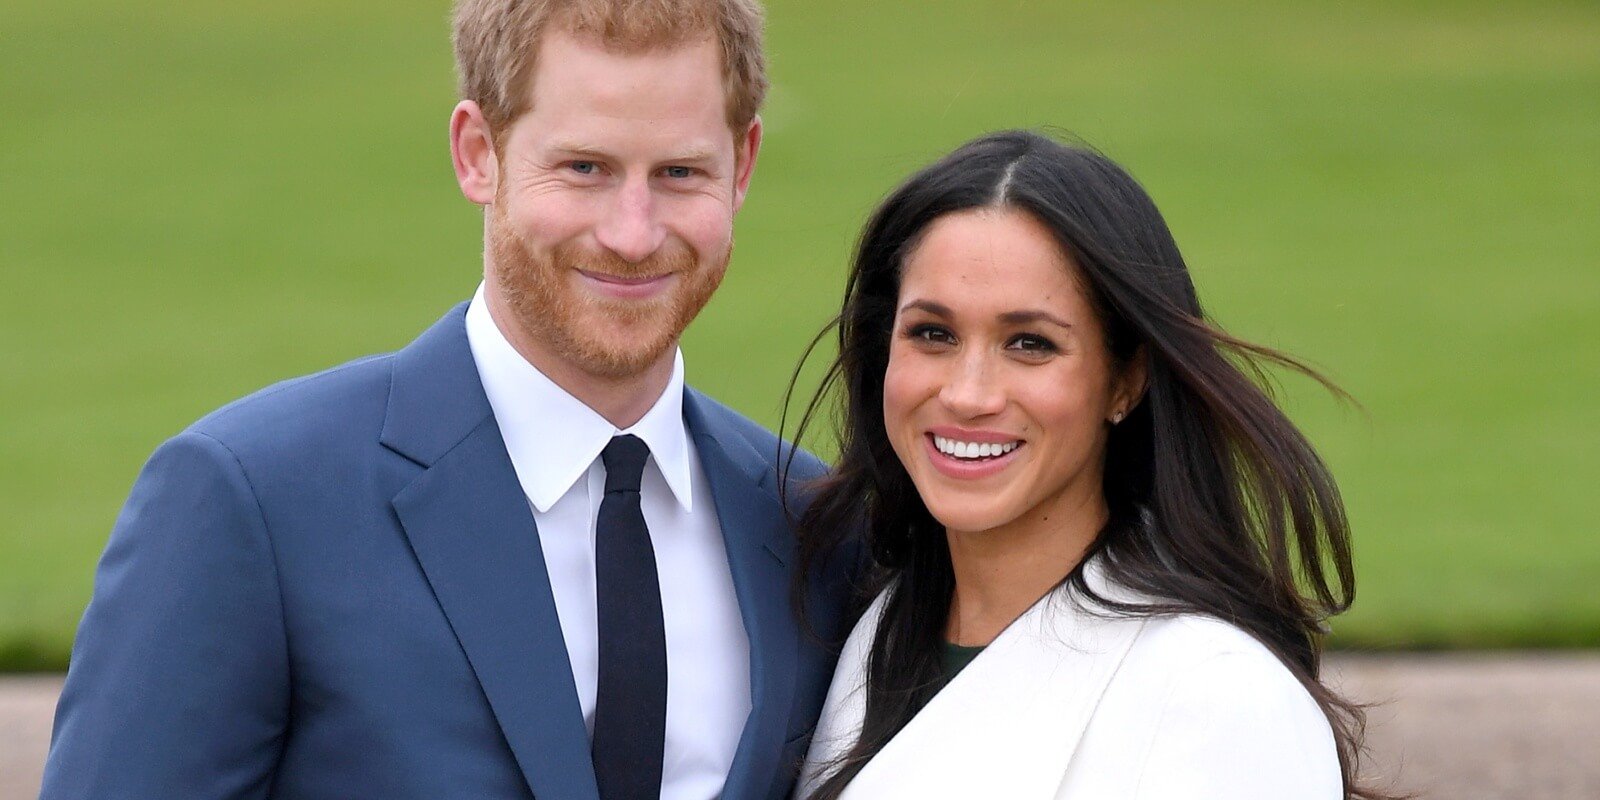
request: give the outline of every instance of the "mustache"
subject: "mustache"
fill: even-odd
[[[654,253],[642,260],[631,262],[608,250],[594,251],[585,248],[574,242],[565,242],[555,247],[551,254],[555,267],[569,268],[627,279],[639,279],[689,271],[699,261],[699,256],[690,246],[678,239],[672,238],[667,241]]]

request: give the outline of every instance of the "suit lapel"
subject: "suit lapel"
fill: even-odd
[[[538,797],[597,798],[588,740],[535,524],[478,378],[463,328],[463,307],[459,307],[398,355],[382,443],[424,468],[392,501],[411,547],[484,692],[527,783]]]
[[[1023,615],[927,704],[852,781],[844,796],[848,800],[862,798],[991,797],[1054,798],[1080,740],[1106,688],[1144,625],[1141,619],[1098,616],[1086,613],[1069,598],[1053,592]],[[841,697],[837,708],[853,738],[864,710],[864,692]],[[850,665],[864,679],[864,650]]]
[[[752,709],[738,746],[722,796],[733,798],[766,797],[784,765],[778,763],[787,730],[794,689],[798,630],[787,601],[794,542],[790,527],[777,498],[770,461],[718,418],[722,412],[693,390],[685,392],[685,415],[711,489],[727,550],[734,587],[750,646]]]

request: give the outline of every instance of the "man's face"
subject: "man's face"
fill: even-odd
[[[618,54],[588,40],[552,30],[543,39],[531,83],[531,109],[501,134],[497,194],[486,215],[486,262],[490,291],[497,292],[524,342],[565,368],[608,380],[635,376],[671,357],[680,334],[710,298],[725,273],[732,247],[732,219],[742,200],[759,129],[736,137],[727,124],[719,48],[713,38],[654,53]]]

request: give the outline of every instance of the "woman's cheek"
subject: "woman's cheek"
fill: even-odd
[[[884,380],[883,407],[885,426],[891,444],[904,463],[908,463],[914,452],[911,448],[916,437],[915,428],[915,410],[925,392],[926,376],[920,375],[915,362],[915,355],[906,353],[899,348],[891,347],[890,357]]]

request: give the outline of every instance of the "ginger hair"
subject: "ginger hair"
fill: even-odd
[[[460,98],[477,102],[494,133],[501,132],[528,110],[531,101],[529,86],[537,60],[540,40],[548,30],[557,30],[597,41],[607,48],[622,53],[641,53],[687,45],[709,37],[720,43],[727,123],[736,134],[743,132],[759,111],[768,87],[763,42],[764,13],[757,0],[456,0],[453,15],[453,42]]]

